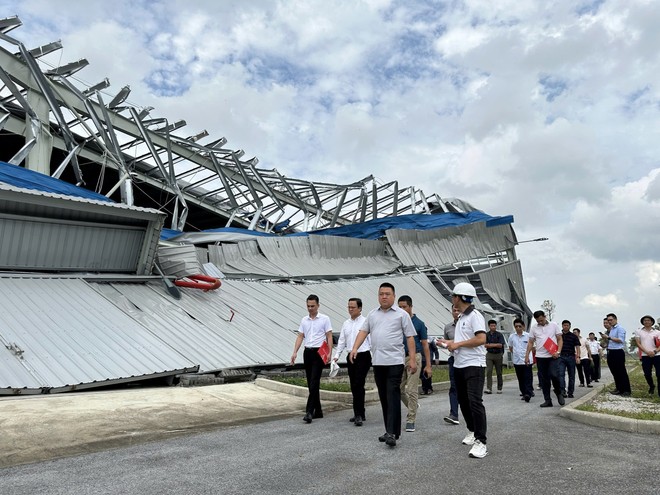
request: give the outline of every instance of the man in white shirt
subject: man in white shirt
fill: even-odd
[[[311,294],[306,301],[308,315],[302,318],[290,363],[294,366],[299,348],[304,343],[304,350],[303,357],[309,393],[306,409],[306,413],[302,420],[309,424],[314,419],[322,418],[323,414],[320,399],[320,383],[322,372],[325,364],[318,352],[323,343],[327,341],[328,353],[332,353],[332,329],[329,317],[318,312],[320,305],[318,296]]]
[[[371,336],[371,347],[374,377],[378,391],[382,409],[386,433],[379,437],[379,441],[384,442],[390,447],[394,447],[401,433],[401,396],[400,387],[405,364],[404,337],[409,353],[409,373],[417,373],[416,358],[416,348],[414,338],[416,332],[409,315],[395,304],[395,290],[392,284],[385,282],[379,286],[378,297],[380,306],[369,313],[354,343],[349,359],[355,361],[360,347],[367,337]]]
[[[483,403],[483,393],[485,377],[486,359],[486,328],[484,316],[471,305],[476,295],[475,289],[470,283],[457,283],[452,292],[452,303],[460,313],[455,329],[454,340],[440,339],[441,344],[446,344],[449,351],[454,353],[454,374],[460,408],[469,432],[462,442],[465,445],[470,445],[469,457],[482,458],[488,454],[486,444],[487,422],[486,413]]]
[[[525,358],[529,341],[529,333],[525,331],[525,325],[522,319],[516,318],[513,322],[515,333],[509,336],[509,349],[512,355],[512,359],[516,373],[522,398],[525,402],[529,402],[534,395],[533,387],[532,356],[528,355],[530,362],[526,363]]]
[[[353,399],[353,410],[354,414],[350,421],[354,422],[355,426],[362,426],[365,416],[365,385],[366,377],[371,366],[372,361],[370,349],[370,337],[368,336],[359,347],[354,361],[347,360],[347,367]],[[365,317],[361,315],[362,309],[362,300],[359,298],[350,298],[348,301],[348,312],[350,316],[343,324],[333,359],[336,362],[345,348],[350,354],[357,336],[365,321]]]
[[[550,393],[551,383],[559,403],[562,407],[565,403],[561,388],[559,373],[559,364],[560,350],[563,345],[562,331],[556,323],[548,321],[545,314],[541,309],[532,314],[538,325],[531,327],[529,340],[525,358],[525,364],[529,364],[531,360],[529,356],[536,341],[536,354],[537,366],[539,373],[544,400],[540,407],[553,407]]]

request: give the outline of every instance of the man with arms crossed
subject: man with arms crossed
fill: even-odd
[[[484,316],[476,310],[471,303],[476,296],[476,289],[470,283],[457,283],[452,292],[452,303],[461,313],[456,324],[454,340],[441,340],[450,352],[454,352],[454,371],[459,405],[469,431],[468,435],[463,439],[462,444],[473,446],[469,452],[469,457],[484,458],[488,453],[486,445],[487,422],[486,413],[483,403],[483,393],[485,377],[486,355],[486,332]]]
[[[541,310],[537,310],[533,315],[538,325],[530,327],[530,337],[527,348],[525,358],[525,364],[529,364],[531,360],[529,357],[535,342],[539,341],[536,347],[536,353],[537,365],[540,377],[544,400],[540,407],[552,407],[553,405],[550,394],[551,382],[558,400],[559,404],[563,406],[565,402],[561,389],[558,361],[560,355],[559,350],[563,346],[562,332],[558,325],[553,322],[548,322],[545,313]],[[554,352],[550,353],[548,349],[550,347]]]
[[[320,399],[320,380],[325,364],[318,351],[325,340],[331,353],[333,344],[331,323],[329,317],[318,312],[320,306],[318,296],[311,294],[306,301],[308,316],[303,317],[299,328],[299,332],[294,347],[294,351],[290,361],[291,365],[295,363],[298,351],[303,341],[305,346],[303,358],[309,393],[306,409],[306,413],[303,419],[306,423],[311,423],[313,419],[322,418],[323,414]]]
[[[404,311],[395,305],[395,290],[392,284],[385,282],[380,285],[378,293],[379,308],[372,310],[368,315],[356,339],[349,357],[352,362],[356,360],[359,348],[369,335],[371,339],[371,348],[374,378],[376,383],[383,413],[383,417],[386,430],[385,434],[379,437],[379,441],[384,442],[390,447],[394,447],[401,432],[401,393],[400,389],[404,366],[405,355],[403,342],[405,336],[410,358],[408,372],[414,375],[417,371],[415,342],[414,338],[416,332],[409,315]]]
[[[354,414],[350,421],[354,422],[355,426],[362,426],[365,416],[365,383],[367,374],[371,366],[370,338],[368,336],[359,348],[356,357],[354,361],[347,360],[347,366],[353,400],[353,410]],[[348,301],[348,310],[350,318],[345,321],[342,327],[333,359],[336,362],[343,351],[347,349],[349,353],[352,349],[359,331],[363,326],[365,318],[362,314],[362,300],[358,298],[350,298]]]

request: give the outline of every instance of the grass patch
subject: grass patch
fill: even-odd
[[[604,387],[596,397],[590,401],[577,407],[578,410],[590,412],[595,412],[634,419],[643,420],[660,421],[660,411],[657,410],[660,403],[660,398],[657,394],[657,390],[654,395],[648,395],[648,386],[642,372],[641,366],[637,365],[630,368],[628,372],[632,391],[631,397],[637,402],[641,410],[635,411],[618,410],[598,405],[606,403],[609,398],[609,392],[614,390],[614,383],[610,384]]]
[[[438,366],[433,366],[433,382],[436,383],[441,382],[445,382],[449,381],[449,373],[447,365],[442,365]],[[510,368],[503,366],[502,371],[503,375],[515,374],[515,370],[512,365]],[[493,376],[496,376],[495,370],[493,370]]]
[[[329,391],[342,392],[350,392],[350,385],[346,383],[325,382],[322,380],[320,384],[320,389]],[[306,378],[300,377],[281,377],[271,376],[270,379],[288,384],[302,387],[307,388],[307,383]]]

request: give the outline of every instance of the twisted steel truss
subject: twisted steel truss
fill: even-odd
[[[466,206],[459,201],[445,201],[435,194],[428,196],[416,187],[400,187],[397,181],[381,183],[371,175],[350,184],[315,182],[286,177],[275,169],[258,168],[258,158],[244,159],[244,151],[227,148],[225,137],[213,138],[205,131],[186,136],[181,132],[186,122],[150,117],[153,107],[140,107],[126,103],[131,89],[125,85],[112,97],[107,97],[110,84],[108,78],[88,88],[79,88],[71,76],[89,64],[85,59],[43,70],[39,58],[63,47],[59,41],[29,50],[8,32],[22,24],[18,17],[0,18],[0,39],[14,52],[0,46],[0,129],[25,136],[27,142],[9,161],[58,177],[70,166],[79,185],[86,184],[79,160],[97,163],[106,179],[98,192],[110,196],[120,191],[122,202],[134,205],[133,185],[139,183],[166,192],[173,200],[169,206],[172,229],[186,230],[189,207],[192,203],[217,218],[219,227],[237,225],[260,231],[305,231],[338,226],[394,215],[462,210]],[[52,148],[63,150],[65,158],[51,167]],[[104,175],[106,169],[114,173]]]

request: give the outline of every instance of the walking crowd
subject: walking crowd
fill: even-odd
[[[539,407],[553,407],[553,393],[559,405],[574,397],[577,373],[579,387],[591,387],[601,379],[601,362],[604,355],[615,384],[614,395],[631,396],[631,388],[626,366],[626,330],[619,324],[615,314],[610,313],[603,320],[604,332],[599,332],[600,341],[592,331],[586,337],[566,319],[559,327],[540,310],[533,313],[534,324],[528,331],[522,318],[513,320],[514,332],[506,339],[497,328],[498,322],[490,319],[486,327],[484,316],[473,306],[476,290],[470,283],[457,283],[452,292],[452,322],[445,325],[442,337],[429,340],[427,325],[413,312],[413,300],[408,294],[396,298],[394,285],[384,282],[378,289],[378,307],[363,317],[361,298],[350,298],[347,306],[349,317],[342,325],[337,344],[333,351],[332,329],[329,317],[319,312],[319,297],[312,294],[306,300],[308,314],[301,321],[290,362],[294,365],[300,348],[304,346],[303,359],[309,392],[304,419],[306,424],[323,417],[320,395],[320,384],[323,368],[331,359],[336,365],[343,352],[347,352],[347,367],[353,399],[353,415],[349,420],[359,427],[365,420],[365,382],[371,368],[381,404],[385,433],[377,439],[394,448],[401,435],[402,425],[401,402],[406,406],[405,432],[415,432],[420,383],[423,394],[432,394],[432,364],[438,356],[438,346],[449,351],[449,413],[443,420],[451,425],[460,425],[459,407],[468,432],[461,443],[470,446],[468,456],[481,459],[487,455],[487,418],[482,396],[493,392],[493,369],[496,375],[496,392],[501,395],[503,388],[503,366],[508,349],[516,375],[521,399],[528,403],[535,397],[533,369],[535,363],[538,383],[544,397]],[[634,334],[649,394],[660,393],[660,331],[654,328],[655,320],[648,315],[641,318],[642,327]],[[659,386],[655,385],[652,374],[654,369]]]

